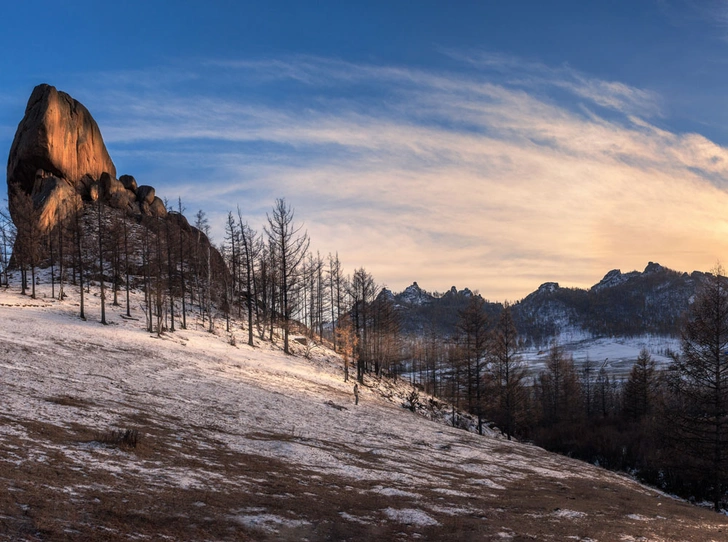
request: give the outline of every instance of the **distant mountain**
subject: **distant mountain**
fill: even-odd
[[[593,337],[630,337],[648,334],[679,336],[681,318],[697,289],[707,275],[701,272],[683,273],[666,268],[651,261],[642,272],[636,271],[624,273],[617,269],[609,271],[600,282],[588,289],[564,288],[553,282],[544,283],[535,291],[511,307],[521,337],[534,346],[545,345],[565,333],[575,333]],[[427,293],[416,282],[398,294],[388,293],[400,315],[403,331],[410,333],[422,333],[433,331],[449,336],[455,334],[459,311],[466,306],[473,293],[469,289],[458,290],[454,287],[444,294]],[[486,312],[495,319],[503,308],[502,304],[485,301]]]

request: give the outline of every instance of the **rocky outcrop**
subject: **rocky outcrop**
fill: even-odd
[[[123,175],[118,179],[124,186],[128,190],[136,194],[137,188],[137,184],[136,180],[133,176],[129,175]]]
[[[159,197],[155,197],[152,202],[149,206],[149,215],[157,217],[163,217],[167,215],[167,211],[166,207],[163,202]]]
[[[84,174],[98,180],[103,172],[116,176],[116,170],[105,146],[98,126],[87,109],[69,95],[45,83],[34,88],[27,105],[24,116],[19,125],[10,150],[7,172],[8,185],[19,185],[28,194],[33,190],[36,172],[41,169],[48,174],[67,181],[74,189]]]
[[[137,188],[136,193],[137,200],[141,203],[145,203],[151,206],[155,198],[155,190],[152,186],[142,185]]]
[[[31,233],[47,233],[57,224],[82,209],[84,205],[102,204],[118,210],[153,232],[165,231],[170,239],[181,238],[173,232],[181,230],[196,247],[195,251],[208,256],[213,274],[226,272],[225,263],[220,253],[203,233],[190,225],[180,213],[169,213],[163,201],[152,186],[139,184],[131,174],[116,178],[116,169],[105,146],[98,126],[87,109],[72,97],[44,83],[33,90],[10,150],[7,169],[9,208],[18,230],[16,242],[22,246],[21,236],[30,239]]]
[[[22,192],[31,197],[41,230],[47,230],[76,210],[84,202],[100,202],[131,215],[143,215],[159,218],[167,216],[167,209],[151,185],[139,185],[132,175],[123,175],[117,179],[115,167],[104,144],[99,127],[87,109],[69,95],[43,83],[34,89],[26,107],[25,114],[18,127],[9,155],[7,173],[11,214],[16,213],[13,199]]]
[[[40,210],[37,219],[41,230],[46,231],[51,229],[58,216],[68,216],[76,211],[82,204],[81,197],[67,181],[51,175],[47,175],[43,170],[38,170],[32,194],[32,201],[34,208]]]

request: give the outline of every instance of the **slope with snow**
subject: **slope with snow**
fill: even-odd
[[[726,518],[688,505],[609,472],[523,444],[503,440],[494,435],[480,436],[425,418],[403,408],[404,385],[370,379],[362,386],[361,403],[355,407],[351,382],[343,382],[342,359],[319,345],[309,349],[297,344],[297,356],[285,356],[276,345],[259,341],[254,348],[241,344],[246,334],[235,322],[236,346],[220,321],[215,335],[190,318],[190,328],[157,336],[146,333],[141,309],[127,320],[121,307],[109,307],[108,327],[98,323],[98,292],[88,297],[88,321],[79,320],[75,288],[67,287],[70,297],[62,302],[49,299],[49,285],[41,284],[37,301],[18,294],[17,288],[0,291],[0,479],[0,538],[10,540],[142,539],[197,540],[502,540],[722,540],[728,532]],[[138,430],[140,440],[136,448],[114,444],[111,430]]]

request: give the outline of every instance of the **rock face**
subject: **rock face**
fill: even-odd
[[[147,205],[151,205],[155,198],[155,190],[152,186],[142,185],[137,188],[136,193],[137,200],[141,203],[142,202],[146,203]]]
[[[130,175],[123,175],[118,179],[124,186],[127,189],[136,194],[137,188],[137,183],[134,177]]]
[[[65,179],[73,188],[86,173],[96,180],[105,172],[115,177],[116,170],[105,146],[98,126],[87,109],[69,95],[46,84],[41,84],[34,89],[28,102],[24,116],[19,125],[11,148],[8,162],[7,179],[9,185],[20,185],[25,192],[31,193],[34,185],[36,171],[40,169],[58,178]]]
[[[75,212],[82,204],[81,197],[67,181],[51,175],[47,175],[40,169],[37,174],[35,184],[32,193],[32,201],[34,208],[39,209],[38,220],[41,230],[47,231],[52,228],[57,216],[68,216]]]
[[[98,125],[84,106],[67,94],[47,84],[41,84],[33,90],[11,147],[8,161],[7,176],[10,210],[14,220],[18,224],[14,202],[23,192],[31,197],[40,228],[44,231],[50,230],[59,221],[64,219],[86,202],[100,201],[129,215],[145,215],[163,219],[168,212],[152,186],[138,186],[134,176],[126,175],[116,178],[116,169],[105,146]]]

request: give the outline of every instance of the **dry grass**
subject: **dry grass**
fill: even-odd
[[[314,416],[278,416],[285,395],[273,380],[267,393],[246,384],[259,376],[255,366],[243,372],[244,356],[224,365],[208,359],[204,368],[227,370],[224,380],[193,368],[170,370],[179,361],[158,359],[157,344],[149,348],[123,341],[112,350],[101,341],[58,338],[50,345],[40,341],[29,346],[11,336],[0,347],[7,363],[14,363],[0,386],[15,402],[0,403],[0,540],[16,541],[95,540],[272,540],[349,541],[443,540],[590,540],[603,542],[637,540],[701,541],[728,540],[727,518],[660,495],[617,476],[553,456],[534,447],[513,445],[436,425],[419,432],[428,421],[403,409],[392,387],[393,404],[368,404],[374,388],[364,388],[364,406],[354,407],[349,385],[339,389],[326,380],[299,383],[295,405],[304,409],[315,402]],[[63,357],[75,361],[78,352],[94,363],[46,375],[45,362]],[[138,374],[132,379],[122,378],[130,359],[145,360],[134,369],[146,371],[150,385]],[[235,390],[235,400],[217,401],[218,383]],[[338,420],[336,430],[314,431],[304,425]],[[259,392],[255,403],[236,400],[239,392]],[[362,412],[379,415],[376,424]],[[171,345],[182,337],[163,337]],[[15,413],[8,405],[23,405]]]
[[[451,495],[418,487],[416,493],[383,494],[376,482],[331,476],[288,462],[233,451],[213,440],[180,437],[178,432],[165,430],[164,419],[141,427],[144,443],[133,450],[121,448],[104,452],[108,462],[128,465],[125,470],[95,468],[69,459],[68,450],[101,451],[91,444],[97,436],[83,427],[62,428],[38,422],[19,424],[8,418],[0,418],[0,424],[20,428],[25,436],[9,436],[0,440],[0,484],[8,490],[0,492],[0,539],[11,540],[126,540],[134,537],[179,540],[400,540],[421,538],[435,540],[527,540],[618,540],[615,525],[624,530],[626,516],[635,516],[629,535],[635,540],[728,540],[726,518],[616,481],[572,479],[562,481],[535,475],[503,492],[485,488],[479,494],[465,493],[468,482],[461,473],[451,473]],[[307,440],[292,434],[259,433],[246,435],[249,439],[346,450],[354,462],[376,467],[377,457],[342,443]],[[423,509],[438,525],[425,526],[387,520],[382,510]],[[147,473],[202,472],[213,484],[195,484]],[[137,425],[149,417],[139,413],[127,422]],[[252,524],[251,518],[272,514],[273,519]],[[409,465],[405,468],[438,469],[437,465]]]

